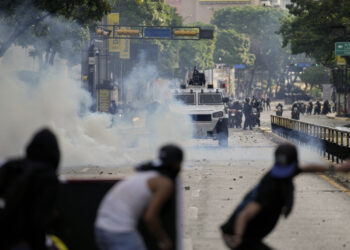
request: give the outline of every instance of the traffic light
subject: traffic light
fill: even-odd
[[[184,36],[193,37],[198,35],[198,31],[196,30],[176,30],[173,32],[174,36]]]
[[[118,29],[116,32],[116,34],[120,36],[120,35],[129,36],[137,36],[141,33],[140,32],[139,30],[121,29]]]
[[[111,31],[110,30],[106,30],[99,28],[96,30],[96,34],[102,36],[104,36],[105,37],[110,35]]]

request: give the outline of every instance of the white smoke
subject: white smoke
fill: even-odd
[[[47,69],[44,73],[40,73],[40,77],[37,83],[33,84],[21,81],[11,73],[21,65],[20,69],[32,69],[24,50],[19,48],[12,48],[5,58],[1,59],[0,76],[0,120],[1,124],[0,133],[0,156],[7,158],[23,154],[25,146],[35,130],[45,126],[52,129],[58,136],[63,157],[61,162],[62,166],[78,166],[87,165],[110,166],[130,165],[144,160],[153,158],[158,148],[165,143],[175,143],[181,146],[192,136],[192,127],[190,119],[185,115],[174,113],[167,109],[165,104],[175,103],[171,94],[169,80],[158,84],[154,82],[158,75],[155,67],[140,64],[125,81],[128,91],[129,104],[133,107],[131,122],[126,125],[111,115],[103,113],[91,113],[81,107],[90,107],[92,102],[90,95],[82,88],[79,80],[72,79],[70,72],[64,62],[55,62],[55,66]],[[161,103],[161,108],[152,114],[150,120],[146,109],[155,100]]]

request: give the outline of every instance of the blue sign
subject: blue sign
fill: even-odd
[[[234,67],[236,69],[245,69],[246,68],[245,64],[235,64]]]
[[[305,63],[305,67],[310,67],[312,65],[309,63]]]
[[[302,68],[304,67],[304,63],[299,63],[298,66]]]
[[[171,38],[171,29],[169,28],[145,28],[144,31],[144,37],[147,38],[147,37],[152,38]]]

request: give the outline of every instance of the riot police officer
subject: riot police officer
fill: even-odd
[[[243,109],[244,117],[245,115],[245,120],[243,129],[246,130],[249,125],[250,130],[252,130],[252,123],[251,119],[252,113],[252,107],[249,102],[250,101],[249,98],[246,98]]]

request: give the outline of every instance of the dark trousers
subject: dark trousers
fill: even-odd
[[[251,115],[246,115],[245,113],[245,117],[244,128],[242,129],[245,129],[249,126],[250,129],[252,129],[252,119]]]

